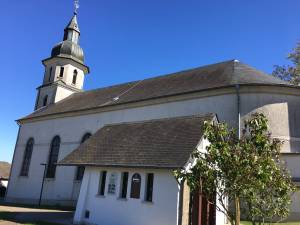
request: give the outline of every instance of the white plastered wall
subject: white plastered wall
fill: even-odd
[[[77,204],[74,222],[78,223],[83,222],[94,224],[117,225],[177,225],[177,196],[179,192],[179,186],[173,175],[171,170],[155,169],[134,169],[124,168],[120,169],[116,168],[96,168],[88,167],[85,172],[84,178],[79,199]],[[131,182],[131,178],[134,173],[139,173],[141,176],[141,190],[139,199],[130,198]],[[153,196],[153,202],[144,202],[145,190],[146,173],[154,173]],[[129,172],[127,195],[127,199],[120,199],[119,195],[121,176],[121,172]],[[101,170],[107,170],[107,175],[105,191],[105,196],[99,196],[98,193],[100,174]],[[112,195],[107,193],[109,178],[112,172],[117,173],[117,181],[116,194]],[[91,213],[89,218],[85,218],[85,211],[87,210]]]
[[[237,99],[235,93],[219,96],[203,97],[201,98],[167,103],[120,110],[72,117],[68,117],[23,124],[20,129],[20,136],[16,148],[10,183],[8,189],[8,199],[16,201],[26,200],[29,201],[36,201],[39,195],[42,173],[40,163],[46,162],[49,153],[50,143],[52,139],[55,135],[60,135],[62,142],[59,154],[59,159],[61,159],[77,147],[83,135],[87,132],[94,133],[106,124],[135,121],[197,114],[202,113],[212,112],[217,114],[220,122],[225,121],[232,125],[237,125]],[[295,95],[287,95],[261,92],[257,91],[255,94],[247,93],[241,93],[241,116],[243,118],[258,110],[267,114],[273,134],[282,138],[288,137],[292,131],[293,138],[299,138],[298,131],[296,126],[300,119],[300,115],[296,113],[299,108],[300,102],[300,97]],[[75,167],[62,167],[57,169],[57,174],[55,179],[46,183],[44,194],[47,198],[58,202],[68,201],[72,201],[71,193],[74,187]],[[19,177],[20,168],[25,147],[25,144],[30,137],[34,137],[36,143],[33,150],[31,163],[29,171],[29,177]],[[298,141],[291,144],[288,140],[284,147],[284,152],[298,151]],[[290,166],[293,176],[300,170],[297,161],[290,161]]]
[[[59,153],[59,161],[75,149],[80,143],[81,139],[86,132],[94,133],[106,124],[135,121],[197,114],[208,112],[216,112],[220,115],[219,118],[225,120],[233,122],[234,117],[231,113],[235,103],[235,95],[226,95],[224,96],[217,96],[200,99],[196,99],[178,102],[173,102],[136,108],[73,117],[69,117],[23,124],[20,128],[19,139],[15,151],[15,157],[12,169],[11,179],[8,190],[7,199],[13,201],[17,201],[36,202],[39,196],[43,172],[40,163],[47,162],[50,149],[50,143],[54,136],[59,135],[61,138],[61,145]],[[76,167],[58,167],[56,173],[55,179],[46,180],[45,189],[43,193],[43,199],[48,199],[48,203],[57,202],[63,204],[73,202],[71,191],[74,187],[74,179]],[[26,142],[32,136],[35,141],[28,177],[20,177],[19,175]],[[229,103],[221,109],[217,107],[225,102]]]

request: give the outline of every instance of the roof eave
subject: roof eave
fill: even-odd
[[[63,163],[58,163],[55,165],[60,166],[77,166],[96,167],[101,167],[120,168],[133,168],[152,169],[171,169],[171,170],[183,168],[183,166],[179,166],[173,165],[169,166],[161,165],[138,165],[120,164],[107,164],[89,163],[77,163],[65,162],[67,163],[61,162]]]

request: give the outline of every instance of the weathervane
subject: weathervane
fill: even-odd
[[[74,0],[74,14],[77,15],[77,13],[79,6],[79,0]]]

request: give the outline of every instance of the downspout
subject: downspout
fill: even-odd
[[[239,84],[236,84],[235,86],[237,98],[237,113],[238,129],[238,137],[240,140],[241,136],[241,122],[240,107],[240,88]]]
[[[177,215],[177,225],[182,225],[182,221],[183,205],[183,197],[184,185],[184,181],[180,181],[182,182],[178,182],[178,185],[180,189],[179,192],[178,200]]]
[[[16,141],[14,150],[12,162],[10,170],[8,182],[6,191],[5,196],[5,201],[7,201],[7,196],[11,180],[12,172],[12,171],[14,164],[16,153],[16,151],[19,140],[21,125],[18,121],[17,123],[18,127],[18,132]]]

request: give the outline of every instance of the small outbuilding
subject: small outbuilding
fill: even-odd
[[[207,204],[203,209],[199,208],[199,199],[190,201],[192,194],[184,183],[177,181],[173,174],[174,170],[187,168],[191,163],[191,153],[195,150],[204,151],[208,143],[203,137],[203,127],[204,121],[217,121],[215,114],[201,115],[180,117],[107,125],[99,130],[85,142],[74,151],[62,160],[59,164],[67,166],[85,166],[85,170],[75,214],[74,222],[78,224],[133,225],[176,225],[199,224],[200,217],[199,213],[205,213],[205,219],[209,220],[211,225],[221,225],[225,223],[225,216],[210,206],[210,212],[207,218]]]
[[[11,165],[7,162],[0,162],[0,198],[3,198],[5,195],[8,183],[9,176],[10,172]]]

